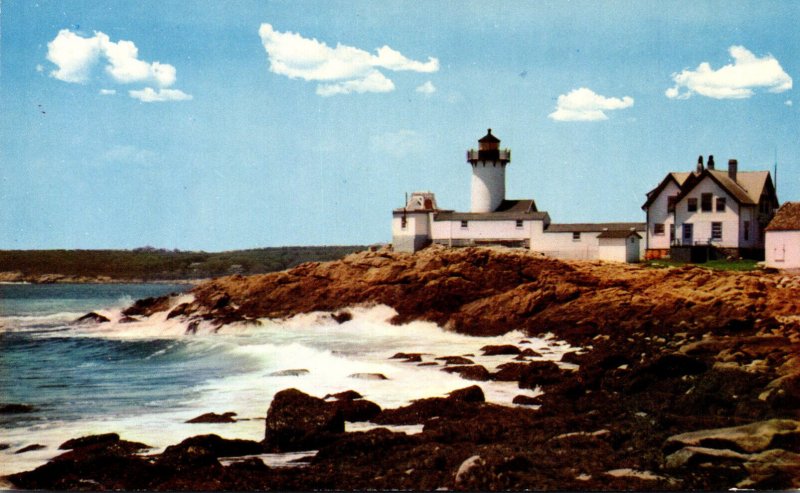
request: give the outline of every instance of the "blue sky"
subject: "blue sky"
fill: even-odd
[[[464,155],[490,127],[514,157],[506,175],[508,198],[531,198],[557,222],[644,221],[644,195],[669,171],[692,170],[698,155],[714,155],[719,168],[735,157],[741,170],[772,169],[777,151],[779,199],[800,201],[800,101],[793,83],[800,74],[800,2],[381,2],[363,1],[114,2],[3,0],[0,13],[0,248],[132,248],[146,246],[214,251],[280,245],[363,244],[390,241],[390,210],[402,206],[405,192],[433,190],[441,208],[469,209],[470,171]]]

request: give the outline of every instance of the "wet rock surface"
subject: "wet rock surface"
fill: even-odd
[[[223,467],[219,449],[200,440],[156,456],[140,456],[114,440],[79,447],[33,471],[9,477],[16,487],[46,489],[258,490],[382,489],[449,490],[727,490],[731,488],[780,489],[800,488],[800,288],[777,274],[712,272],[696,267],[660,269],[586,262],[561,262],[515,251],[481,249],[431,250],[409,255],[381,251],[352,255],[339,262],[304,264],[284,273],[214,280],[195,289],[195,299],[180,317],[212,317],[227,310],[233,318],[277,317],[317,310],[333,311],[362,302],[384,303],[398,310],[397,322],[428,320],[470,335],[487,335],[522,329],[530,339],[548,333],[581,349],[563,356],[562,362],[514,360],[525,347],[495,355],[499,366],[491,371],[477,365],[438,365],[426,371],[475,372],[487,380],[515,382],[520,389],[513,408],[486,403],[480,383],[393,409],[382,409],[368,420],[380,426],[423,425],[423,432],[411,435],[382,428],[345,434],[342,403],[368,402],[349,392],[322,400],[292,389],[280,392],[267,413],[264,441],[256,444],[260,451],[319,450],[306,467],[270,468],[255,457]],[[227,452],[250,456],[256,442]],[[396,359],[416,360],[407,353]]]

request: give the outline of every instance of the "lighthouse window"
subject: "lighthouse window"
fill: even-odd
[[[523,220],[516,220],[516,228],[519,229],[523,228]]]
[[[467,229],[468,227],[468,221],[466,220],[462,220],[460,224],[462,229]]]
[[[572,235],[572,240],[575,241],[580,241],[581,233],[579,232],[573,232]]]
[[[402,217],[401,220],[401,227],[402,229],[406,229],[407,227],[407,219],[406,217]]]

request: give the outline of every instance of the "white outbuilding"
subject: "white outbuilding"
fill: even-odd
[[[632,263],[640,261],[640,244],[641,236],[632,228],[627,231],[623,230],[608,230],[601,233],[597,236],[598,244],[598,259],[601,260]]]
[[[800,269],[800,202],[788,202],[782,205],[766,229],[765,238],[765,263],[766,267],[781,269]]]

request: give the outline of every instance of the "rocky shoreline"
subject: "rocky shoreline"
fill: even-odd
[[[527,352],[525,341],[510,347],[483,347],[484,354],[503,354],[509,360],[494,371],[473,364],[468,355],[437,355],[441,367],[477,384],[395,409],[383,409],[353,393],[315,398],[291,388],[278,393],[267,413],[263,441],[228,440],[212,435],[192,437],[156,455],[140,454],[146,445],[130,443],[117,436],[87,437],[61,447],[69,450],[42,467],[8,477],[15,486],[28,489],[291,490],[331,489],[584,490],[719,490],[733,488],[780,489],[800,487],[800,278],[774,273],[713,272],[697,267],[659,269],[594,262],[561,262],[519,250],[475,248],[455,250],[431,248],[413,255],[385,251],[357,253],[335,262],[303,264],[289,271],[249,277],[235,276],[213,280],[193,288],[194,301],[173,307],[170,298],[140,300],[124,312],[131,318],[167,311],[191,324],[257,323],[258,318],[281,318],[314,311],[330,311],[337,320],[348,320],[347,306],[385,304],[397,310],[396,323],[427,319],[451,330],[473,335],[496,335],[519,329],[533,338],[549,333],[583,350],[565,354],[560,365]],[[538,398],[521,395],[516,408],[486,403],[479,382],[490,380],[516,382],[520,389],[542,389]],[[310,451],[300,467],[271,467],[264,463],[262,454]],[[422,433],[408,434],[380,427],[367,431],[345,432],[345,422],[366,420],[378,426],[423,425]],[[409,364],[425,364],[418,354],[398,353],[393,357]]]

